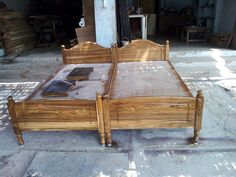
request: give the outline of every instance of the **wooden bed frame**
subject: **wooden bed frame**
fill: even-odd
[[[27,130],[97,130],[100,135],[100,140],[101,144],[110,146],[112,142],[111,130],[116,129],[174,128],[194,127],[194,132],[193,143],[197,144],[201,127],[204,98],[202,92],[198,91],[196,98],[192,95],[174,68],[169,61],[169,43],[167,40],[166,45],[159,45],[147,40],[137,40],[132,42],[125,47],[119,48],[114,44],[110,49],[102,47],[93,42],[87,42],[81,43],[70,49],[66,49],[63,45],[62,50],[63,60],[64,64],[75,64],[86,63],[84,65],[94,63],[100,63],[101,66],[109,62],[111,66],[108,73],[108,77],[105,83],[103,92],[98,93],[96,97],[92,100],[84,99],[50,99],[46,98],[42,99],[32,99],[36,93],[50,81],[52,77],[33,92],[30,97],[23,101],[15,102],[12,97],[8,97],[8,108],[14,131],[17,137],[19,144],[23,144],[22,131]],[[129,73],[130,69],[122,71],[122,66],[135,65],[137,70],[150,63],[151,68],[156,68],[157,75],[164,80],[157,84],[156,76],[150,80],[148,75],[150,68],[143,72],[144,80],[151,82],[142,85],[142,81],[137,77],[135,71]],[[126,83],[119,82],[119,75],[124,73],[124,78],[131,77],[133,82],[140,86],[141,90],[135,94],[119,96],[115,96],[116,88],[122,88],[126,90],[126,93],[132,93],[132,89],[128,88]],[[169,80],[164,78],[168,75],[172,78],[170,81],[173,82],[176,89],[173,89],[176,95],[160,94],[163,90],[161,86]],[[164,77],[160,76],[165,72],[161,72],[161,64],[167,68],[169,73]],[[149,84],[154,87],[153,91],[145,90]],[[178,94],[178,87],[182,89]],[[151,83],[153,79],[155,83]],[[168,93],[172,93],[170,89]],[[155,76],[155,74],[150,75]]]
[[[172,71],[171,76],[175,77],[179,83],[178,85],[183,89],[184,95],[180,94],[173,89],[168,89],[176,92],[176,95],[168,95],[162,94],[153,95],[145,88],[145,84],[142,85],[143,90],[135,92],[132,95],[132,90],[136,90],[134,89],[137,76],[130,74],[130,78],[133,78],[132,86],[128,87],[122,76],[120,78],[124,83],[117,81],[120,77],[116,75],[123,72],[117,69],[119,65],[125,65],[128,63],[117,63],[113,71],[111,85],[107,94],[103,96],[103,106],[106,140],[108,146],[112,146],[111,130],[126,129],[139,129],[162,128],[185,128],[194,127],[194,135],[192,140],[194,144],[198,143],[200,129],[201,129],[204,98],[201,90],[199,90],[196,97],[193,96],[179,76],[169,61],[159,61],[166,63]],[[159,91],[163,91],[164,88],[159,87],[159,85],[153,85],[147,82],[146,87],[150,84],[155,93]],[[168,83],[168,79],[164,76],[163,81]],[[172,87],[171,83],[168,87]],[[155,64],[159,65],[158,62]]]
[[[43,88],[47,87],[52,81],[58,78],[63,79],[61,78],[62,72],[68,73],[63,75],[65,78],[70,71],[67,67],[71,66],[71,68],[89,66],[89,67],[94,66],[94,70],[96,70],[96,67],[104,67],[104,64],[80,64],[64,65],[53,75],[35,90],[29,97],[22,101],[15,102],[12,97],[8,97],[8,107],[9,113],[13,127],[13,129],[16,135],[19,145],[25,144],[22,137],[22,131],[37,131],[82,130],[97,130],[100,135],[100,143],[105,146],[105,138],[103,117],[102,110],[102,94],[107,93],[110,83],[110,77],[113,65],[110,62],[109,70],[106,74],[108,79],[104,79],[104,73],[101,73],[99,77],[97,75],[96,79],[90,79],[87,81],[78,81],[78,90],[76,85],[75,90],[69,91],[68,97],[45,97],[41,95]],[[103,91],[91,89],[88,94],[84,93],[86,91],[80,91],[81,89],[86,90],[86,84],[89,82],[97,82],[102,85]],[[90,96],[92,94],[95,96]]]

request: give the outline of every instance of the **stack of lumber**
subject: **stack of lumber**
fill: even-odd
[[[23,52],[30,49],[34,46],[36,39],[36,37],[31,28],[26,22],[24,17],[22,13],[20,12],[13,11],[6,9],[1,9],[0,12],[0,24],[1,42],[6,54],[18,53]]]
[[[209,38],[209,42],[212,44],[216,45],[220,47],[227,47],[227,48],[229,47],[229,43],[231,39],[231,33],[214,33],[216,34],[212,34]]]

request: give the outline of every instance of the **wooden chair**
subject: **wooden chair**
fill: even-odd
[[[169,60],[169,40],[168,42],[167,40],[165,45],[161,45],[153,42],[149,40],[134,40],[126,46],[125,47],[117,48],[117,53],[116,60],[119,62],[125,62],[144,61],[150,61],[165,60]]]
[[[66,64],[72,64],[91,63],[111,63],[112,61],[112,59],[111,48],[105,48],[99,45],[94,42],[92,42],[86,41],[88,42],[84,42],[80,43],[73,47],[69,49],[65,49],[65,47],[66,46],[62,45],[62,49],[63,63]]]

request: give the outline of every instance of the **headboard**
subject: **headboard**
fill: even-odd
[[[69,49],[65,49],[65,46],[62,46],[63,64],[70,64],[93,63],[101,63],[124,62],[129,62],[136,61],[140,62],[144,61],[167,60],[169,60],[169,41],[166,41],[166,45],[161,45],[153,42],[149,40],[145,40],[141,39],[142,40],[135,40],[130,43],[124,47],[118,48],[116,44],[112,44],[112,48],[105,48],[99,45],[94,42],[86,41],[88,42],[82,42],[73,47]]]
[[[88,41],[86,42],[82,42],[73,47],[69,49],[65,49],[65,47],[66,46],[62,45],[62,49],[63,63],[66,64],[71,64],[90,63],[108,63],[112,62],[112,59],[111,48],[105,48],[99,45],[94,42],[90,42]]]
[[[153,42],[149,40],[145,40],[141,39],[142,40],[136,40],[132,41],[126,46],[119,48],[117,48],[117,61],[120,62],[144,61],[164,60],[169,60],[169,40],[168,42],[167,40],[165,45],[161,45]]]

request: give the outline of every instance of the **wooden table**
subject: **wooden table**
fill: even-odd
[[[183,27],[182,35],[182,39],[184,39],[184,33],[186,33],[186,43],[189,44],[189,42],[207,42],[207,34],[208,28],[200,26],[186,26],[188,27]],[[201,33],[203,34],[203,38],[200,38],[196,39],[192,38],[192,39],[190,38],[191,34],[198,34],[196,33]]]

